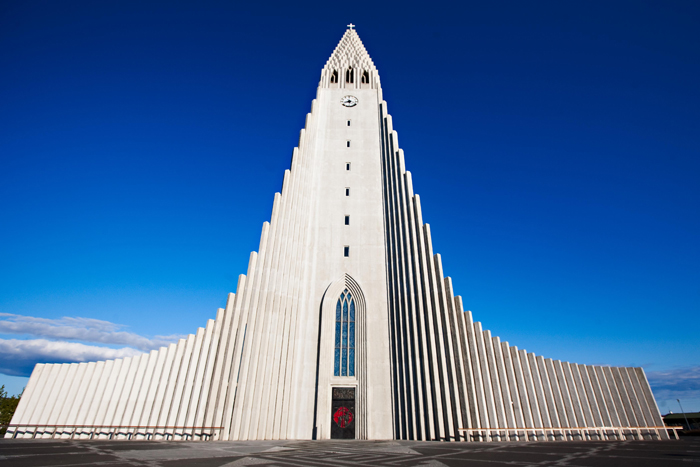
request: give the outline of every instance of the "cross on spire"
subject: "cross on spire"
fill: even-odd
[[[355,25],[351,23],[347,25],[347,28],[351,30],[353,30],[355,27]]]

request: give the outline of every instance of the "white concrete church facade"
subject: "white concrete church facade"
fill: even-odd
[[[251,253],[247,274],[239,277],[236,294],[230,294],[226,306],[193,335],[165,347],[131,358],[76,364],[36,364],[6,436],[36,438],[208,439],[223,440],[357,438],[366,439],[467,440],[615,439],[626,435],[667,438],[661,417],[643,370],[582,365],[547,359],[503,342],[482,328],[463,307],[432,248],[430,227],[422,221],[420,198],[415,194],[381,89],[378,72],[355,31],[350,25],[321,73],[320,84],[281,189],[275,196],[270,223],[264,223],[258,252]]]

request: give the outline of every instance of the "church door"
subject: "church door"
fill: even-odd
[[[355,388],[342,388],[334,387],[332,391],[331,430],[331,439],[355,439]]]

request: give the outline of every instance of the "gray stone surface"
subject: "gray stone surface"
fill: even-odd
[[[156,441],[18,440],[0,440],[0,464],[4,467],[27,467],[88,465],[168,467],[189,466],[219,467],[258,466],[489,466],[565,465],[572,467],[597,466],[685,466],[700,465],[700,437],[672,441],[578,442],[485,443],[397,441],[251,441],[194,442]]]

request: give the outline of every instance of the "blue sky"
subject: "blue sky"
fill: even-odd
[[[582,363],[644,366],[663,412],[678,411],[677,397],[687,410],[700,410],[700,252],[699,179],[700,171],[700,5],[694,1],[486,2],[375,3],[353,7],[346,2],[238,4],[234,2],[60,2],[4,1],[0,6],[0,168],[0,383],[19,393],[36,361],[72,361],[130,355],[195,331],[225,303],[257,242],[315,93],[320,71],[350,21],[354,24],[380,72],[385,97],[433,235],[434,246],[465,305],[486,328],[513,344],[548,357]]]

